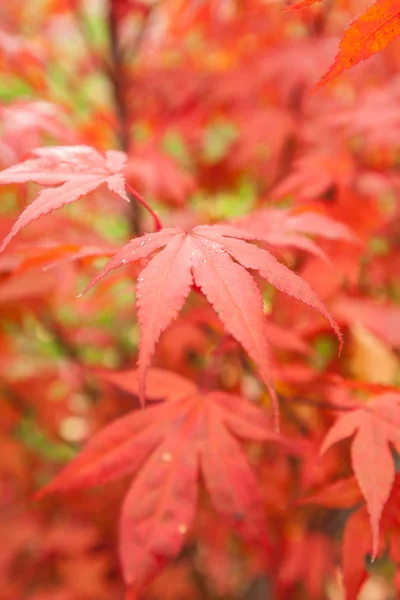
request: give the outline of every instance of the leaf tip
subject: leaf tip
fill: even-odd
[[[373,564],[377,558],[379,551],[379,528],[378,531],[373,531],[372,534],[372,552],[370,558],[370,563]]]
[[[328,441],[326,436],[319,449],[319,456],[322,457],[331,446],[331,445]]]
[[[94,287],[95,283],[97,283],[97,277],[96,277],[85,287],[81,293],[76,296],[77,298],[81,298],[83,296],[93,287]]]
[[[10,236],[7,236],[3,241],[0,246],[0,253],[1,253],[5,250],[8,245],[10,240]]]
[[[43,500],[45,496],[47,496],[51,491],[51,484],[49,484],[38,490],[32,495],[32,501],[35,502],[39,502]]]

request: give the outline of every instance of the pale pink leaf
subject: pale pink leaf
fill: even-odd
[[[245,348],[249,355],[256,364],[265,383],[272,397],[276,398],[271,378],[270,357],[265,326],[265,317],[263,311],[263,303],[261,294],[255,281],[244,267],[232,261],[221,245],[216,242],[210,242],[203,238],[195,236],[199,251],[199,258],[193,265],[194,279],[216,311],[228,332]]]
[[[146,371],[150,364],[156,343],[162,333],[176,316],[182,307],[191,289],[192,279],[190,256],[191,248],[190,239],[182,234],[174,237],[166,247],[154,257],[142,271],[138,279],[137,294],[138,319],[141,331],[141,340],[138,361],[139,391],[141,402],[144,403],[145,391],[144,384]]]
[[[88,285],[81,295],[85,294],[90,289],[110,272],[122,266],[139,261],[139,260],[148,258],[152,253],[168,244],[173,237],[182,233],[178,228],[165,228],[157,232],[150,234],[145,234],[139,237],[132,239],[115,254],[106,265]]]
[[[22,213],[12,228],[10,232],[3,241],[0,247],[0,252],[4,250],[11,240],[19,231],[38,218],[75,201],[81,196],[87,194],[99,187],[100,184],[107,180],[103,178],[100,182],[98,176],[88,175],[90,176],[81,176],[79,182],[68,182],[55,189],[47,189],[40,192],[38,196]]]
[[[254,245],[248,244],[239,239],[229,238],[225,238],[224,246],[234,259],[242,264],[245,268],[256,270],[271,284],[282,292],[299,300],[313,308],[326,318],[339,339],[340,345],[342,344],[342,335],[337,325],[323,303],[309,284],[276,259],[271,253]]]
[[[30,181],[43,185],[61,185],[59,187],[41,191],[37,198],[25,209],[0,247],[0,252],[5,248],[13,237],[23,228],[36,219],[75,201],[106,183],[109,189],[127,201],[130,201],[125,191],[125,179],[121,171],[126,160],[125,154],[117,151],[108,151],[106,158],[92,148],[85,146],[67,146],[59,147],[38,148],[32,151],[36,157],[8,168],[0,172],[0,183],[20,183]]]

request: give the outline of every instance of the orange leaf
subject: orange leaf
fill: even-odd
[[[345,70],[368,58],[374,54],[382,50],[400,34],[400,0],[378,0],[351,24],[344,34],[339,46],[339,51],[334,62],[328,71],[320,80],[314,90],[324,85],[335,78]]]

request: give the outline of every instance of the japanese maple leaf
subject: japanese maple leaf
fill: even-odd
[[[367,555],[371,550],[371,536],[368,525],[368,514],[365,506],[352,514],[347,521],[343,534],[342,551],[342,558],[343,582],[346,593],[346,600],[357,600],[359,592],[363,584],[367,577],[367,573],[365,565],[365,560]]]
[[[351,457],[353,469],[359,486],[365,499],[370,518],[373,544],[373,557],[378,553],[379,533],[379,524],[383,508],[387,500],[393,485],[395,474],[395,467],[389,443],[397,444],[400,440],[400,394],[388,392],[377,397],[358,409],[352,410],[340,417],[329,431],[321,447],[322,453],[339,441],[354,435],[351,447]]]
[[[272,193],[275,198],[291,195],[299,202],[307,202],[315,200],[335,189],[347,189],[351,184],[354,178],[354,160],[347,151],[336,145],[330,147],[305,153],[299,158],[295,160],[291,173],[275,187]]]
[[[137,474],[124,500],[120,521],[120,553],[125,581],[137,588],[146,585],[181,549],[196,512],[199,473],[201,473],[214,507],[249,542],[268,549],[268,539],[262,498],[254,475],[241,449],[237,438],[258,441],[282,441],[281,437],[272,431],[268,417],[260,409],[238,397],[217,391],[201,394],[190,381],[183,387],[181,377],[177,377],[177,389],[174,388],[173,373],[167,373],[165,391],[167,396],[172,392],[172,398],[143,411],[136,411],[115,421],[94,437],[76,459],[39,494],[77,489],[108,483],[129,474]],[[127,372],[130,388],[134,387],[135,374]]]
[[[320,80],[315,89],[324,85],[352,66],[382,50],[400,34],[400,0],[378,0],[360,16],[354,20],[344,34],[339,46],[339,50],[334,62],[328,71]]]
[[[108,273],[124,264],[152,257],[139,276],[137,290],[138,318],[141,334],[138,362],[140,385],[140,396],[143,403],[145,373],[150,363],[157,340],[181,309],[194,284],[202,291],[219,316],[227,331],[242,345],[256,365],[276,404],[276,396],[272,385],[269,362],[268,334],[263,313],[263,301],[259,288],[247,269],[256,271],[279,290],[306,303],[327,318],[341,341],[340,331],[323,304],[309,285],[280,262],[270,252],[250,243],[256,236],[231,225],[199,225],[187,233],[177,227],[168,228],[133,239],[116,254],[99,274],[94,278],[85,291],[89,289]]]
[[[262,240],[272,245],[291,247],[307,251],[327,261],[325,253],[314,241],[307,236],[316,236],[328,239],[349,241],[353,243],[357,242],[357,238],[348,226],[321,213],[309,211],[296,213],[288,210],[276,209],[266,209],[254,212],[232,222],[235,226],[243,228],[248,232],[254,234],[255,239]]]
[[[93,191],[103,184],[107,185],[109,190],[119,195],[125,200],[130,201],[125,191],[125,180],[121,170],[126,161],[126,155],[122,152],[111,150],[107,151],[105,157],[92,148],[84,145],[37,148],[32,152],[36,157],[8,168],[0,172],[0,183],[6,184],[33,181],[38,184],[51,186],[59,185],[59,187],[44,190],[40,192],[38,196],[22,213],[0,247],[0,252],[4,249],[15,235],[28,224],[42,216],[78,200],[81,196]]]
[[[347,520],[343,533],[342,544],[342,559],[343,581],[346,593],[346,600],[357,600],[360,589],[367,577],[366,562],[366,556],[371,555],[373,543],[369,523],[370,518],[366,506],[362,502],[363,498],[355,477],[349,477],[329,484],[314,494],[300,501],[301,504],[309,503],[316,504],[329,508],[338,508],[348,510],[354,509]],[[398,473],[394,479],[393,486],[382,513],[379,540],[379,552],[387,550],[387,544],[389,540],[389,551],[391,559],[398,563],[400,556],[400,532],[398,524],[398,511],[400,487],[400,478]]]
[[[343,581],[346,592],[346,600],[357,600],[360,590],[368,575],[366,564],[366,558],[371,556],[372,544],[371,533],[368,526],[368,512],[364,505],[358,510],[352,513],[346,523],[343,535],[342,552],[342,559]],[[400,475],[396,474],[392,489],[382,514],[381,525],[381,531],[379,541],[379,554],[388,554],[391,560],[395,563],[398,571],[400,560],[400,532],[398,514],[398,508],[400,500]],[[399,581],[397,575],[394,582],[399,592]]]

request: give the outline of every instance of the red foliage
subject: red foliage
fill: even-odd
[[[0,7],[0,73],[5,81],[0,98],[0,183],[5,205],[0,217],[0,308],[3,326],[0,335],[0,530],[4,543],[0,553],[0,600],[189,600],[268,597],[277,600],[357,600],[365,582],[376,584],[378,598],[385,600],[384,588],[400,591],[399,367],[400,331],[398,166],[400,122],[397,38],[400,20],[399,0],[379,0],[368,8],[362,2],[304,0],[297,3],[246,1],[51,0],[29,4],[8,2]],[[332,35],[342,36],[334,63]]]

